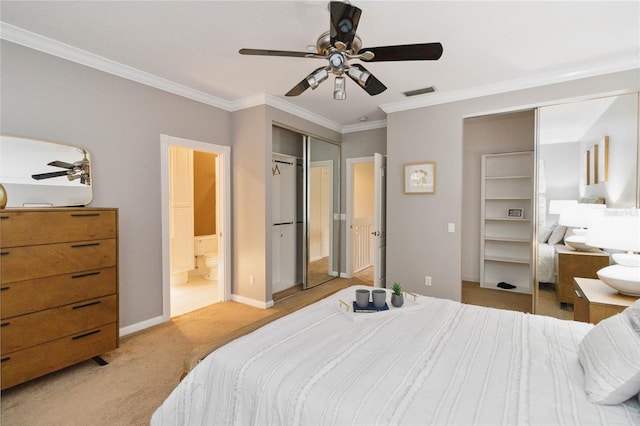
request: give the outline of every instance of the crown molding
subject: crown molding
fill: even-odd
[[[374,121],[350,125],[346,125],[342,127],[342,134],[353,133],[363,131],[378,129],[387,127],[387,120],[378,120]]]
[[[381,109],[386,113],[398,112],[441,104],[515,91],[559,83],[634,69],[640,69],[640,51],[634,55],[626,56],[616,60],[567,69],[561,71],[542,74],[525,78],[506,81],[500,83],[441,93],[429,94],[419,98],[380,105]]]
[[[225,100],[126,65],[58,41],[0,21],[0,38],[39,51],[133,81],[231,112],[266,104],[340,133],[342,132],[342,125],[278,98],[264,93],[234,101]]]
[[[225,100],[188,87],[120,63],[52,39],[0,21],[0,38],[36,50],[77,63],[114,75],[171,93],[228,111],[230,103]]]

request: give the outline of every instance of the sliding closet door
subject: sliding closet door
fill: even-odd
[[[340,146],[308,136],[305,141],[305,215],[306,221],[305,238],[305,257],[307,266],[305,276],[305,288],[310,288],[339,276],[340,242]]]

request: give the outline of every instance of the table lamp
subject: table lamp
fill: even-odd
[[[605,209],[594,214],[590,223],[585,243],[590,246],[607,249],[626,251],[628,253],[615,253],[611,256],[616,263],[599,270],[597,274],[601,281],[623,294],[640,297],[640,209]]]
[[[574,234],[564,239],[566,245],[580,251],[592,251],[594,248],[585,244],[587,231],[593,211],[599,209],[606,209],[606,204],[583,204],[579,203],[566,206],[561,210],[558,222],[560,225],[572,227]]]
[[[577,200],[550,200],[549,205],[549,214],[556,215],[557,215],[561,214],[562,210],[570,206],[574,206],[578,203]]]

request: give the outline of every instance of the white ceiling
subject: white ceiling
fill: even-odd
[[[383,93],[372,98],[352,81],[347,80],[347,101],[332,100],[333,81],[325,81],[316,91],[308,90],[299,97],[283,97],[286,92],[323,62],[317,59],[247,56],[238,54],[239,48],[256,48],[305,51],[330,24],[326,1],[178,1],[64,1],[33,2],[1,0],[2,38],[32,46],[50,46],[57,41],[71,46],[57,45],[57,51],[74,51],[72,57],[82,57],[87,52],[109,60],[110,69],[125,65],[123,75],[139,73],[148,81],[187,88],[212,104],[219,102],[231,109],[267,100],[320,117],[338,129],[358,124],[361,116],[373,121],[386,119],[385,112],[460,99],[610,72],[640,67],[640,1],[466,1],[352,1],[363,10],[358,31],[365,47],[440,41],[445,49],[440,61],[370,63],[365,66],[389,88]],[[401,93],[433,85],[438,89],[436,93],[407,98]]]

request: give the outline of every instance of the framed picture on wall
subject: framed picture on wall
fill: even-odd
[[[583,162],[585,173],[584,178],[585,176],[585,185],[589,185],[591,184],[590,177],[591,172],[590,171],[590,151],[588,150],[584,152],[583,157]]]
[[[590,148],[590,155],[589,164],[590,176],[589,180],[590,184],[594,184],[598,183],[598,145],[595,145]]]
[[[597,159],[598,167],[598,171],[597,175],[598,179],[598,183],[605,182],[608,180],[609,140],[608,136],[604,136],[602,140],[598,144],[598,161]]]
[[[436,188],[436,162],[422,162],[420,163],[408,163],[404,165],[404,194],[435,194]]]

